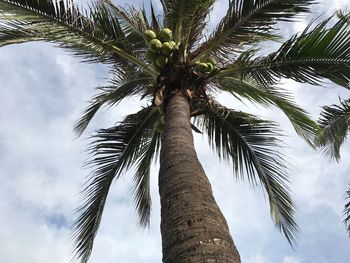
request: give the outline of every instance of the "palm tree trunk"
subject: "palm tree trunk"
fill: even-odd
[[[230,235],[227,223],[214,199],[210,184],[200,163],[195,152],[190,121],[190,111],[187,99],[181,95],[174,95],[168,103],[165,120],[165,126],[162,138],[162,143],[160,155],[159,188],[161,203],[161,228],[163,251],[163,263],[192,262],[240,262],[240,257]]]

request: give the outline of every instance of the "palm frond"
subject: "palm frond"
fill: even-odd
[[[71,0],[62,1],[48,0],[0,0],[0,18],[2,21],[0,25],[0,45],[19,42],[38,40],[48,41],[56,44],[60,47],[67,48],[72,51],[76,55],[83,57],[86,61],[97,62],[106,62],[110,63],[128,61],[133,63],[155,77],[157,73],[136,57],[132,55],[132,44],[128,42],[119,22],[116,18],[114,18],[104,4],[97,4],[92,6],[86,15],[75,6]],[[7,41],[11,36],[11,42]],[[5,43],[1,44],[3,38]],[[18,35],[17,42],[15,36]]]
[[[296,104],[290,93],[280,88],[270,87],[266,88],[252,79],[251,80],[247,79],[243,80],[231,77],[227,77],[218,80],[215,86],[221,90],[229,92],[236,96],[242,97],[266,107],[270,106],[274,106],[280,109],[287,116],[298,135],[302,137],[308,144],[312,146],[317,132],[318,125],[312,120],[307,112]]]
[[[1,24],[0,27],[0,47],[1,47],[14,44],[19,44],[29,42],[40,41],[45,39],[41,38],[39,34],[37,36],[33,36],[33,34],[29,34],[27,30],[19,30],[7,29],[3,27],[1,29]]]
[[[150,182],[150,167],[155,154],[159,153],[160,145],[160,134],[155,130],[149,130],[154,135],[147,137],[148,141],[144,143],[144,146],[140,150],[140,156],[137,167],[134,177],[134,199],[135,203],[139,216],[140,220],[139,221],[141,226],[144,227],[149,226],[150,220],[151,205]]]
[[[279,50],[265,57],[252,58],[253,53],[249,52],[242,55],[234,64],[221,72],[221,76],[238,76],[242,78],[249,77],[254,78],[261,83],[267,85],[277,83],[281,77],[289,78],[302,83],[309,83],[315,85],[321,84],[322,79],[327,79],[343,87],[350,88],[350,32],[347,20],[343,19],[339,20],[335,25],[330,28],[326,27],[329,22],[330,17],[317,25],[311,30],[312,23],[308,26],[302,34],[294,36],[283,44]]]
[[[334,158],[336,161],[340,161],[340,148],[346,139],[347,135],[350,130],[350,99],[344,101],[340,101],[340,105],[324,106],[319,120],[320,130],[318,135],[316,139],[316,145],[322,149],[330,158]]]
[[[159,117],[159,112],[156,107],[150,106],[134,114],[129,115],[116,126],[112,128],[99,130],[93,137],[94,140],[90,149],[92,155],[88,165],[94,167],[91,177],[84,191],[84,203],[77,211],[81,214],[74,225],[73,237],[76,244],[74,252],[76,257],[83,262],[87,262],[91,253],[95,236],[99,227],[105,203],[112,181],[118,179],[122,171],[128,170],[140,158],[145,159],[145,149],[152,147],[150,140],[153,136],[154,127]],[[147,161],[141,161],[142,165],[139,166],[138,173],[142,173],[143,169],[147,169]],[[145,204],[142,203],[138,205],[138,208]],[[144,215],[147,215],[147,209],[145,209]],[[146,160],[150,158],[148,154]],[[138,187],[148,187],[142,185]]]
[[[174,1],[168,0],[164,0],[160,2],[162,2],[165,15],[165,22],[166,26],[170,27],[175,33],[175,41],[183,43],[185,47],[185,49],[189,49],[199,38],[202,31],[206,24],[205,20],[211,9],[215,1],[213,0],[178,0]]]
[[[228,109],[214,102],[206,106],[206,113],[198,120],[203,130],[207,132],[210,144],[216,151],[221,158],[232,161],[234,174],[243,179],[246,175],[249,182],[256,186],[258,180],[265,190],[267,194],[270,205],[270,212],[273,220],[280,231],[284,234],[291,245],[294,245],[297,226],[294,217],[294,206],[292,202],[287,184],[288,181],[286,172],[286,168],[283,159],[276,149],[279,145],[279,134],[274,123],[256,118],[255,116]]]
[[[1,33],[4,34],[3,29],[7,29],[9,34],[11,29],[12,36],[14,37],[16,32],[26,34],[28,39],[38,37],[43,40],[58,41],[62,44],[67,41],[65,44],[71,48],[77,47],[77,53],[86,56],[88,51],[93,59],[96,55],[99,60],[101,55],[105,60],[101,43],[92,43],[94,37],[97,33],[102,34],[102,32],[96,32],[94,22],[86,16],[70,1],[63,2],[63,1],[58,2],[49,0],[31,1],[18,1],[0,0],[1,19],[4,21],[1,25]],[[85,33],[91,35],[91,40],[84,37]],[[93,45],[87,50],[83,47]]]
[[[156,30],[156,31],[160,31],[161,27],[161,22],[159,20],[158,15],[157,17],[152,1],[151,4],[151,15],[152,21],[151,25],[152,23],[152,28]]]
[[[287,0],[283,1],[275,0],[234,0],[229,2],[229,7],[227,13],[207,41],[202,44],[195,53],[196,57],[209,56],[215,56],[218,60],[232,56],[232,52],[238,52],[244,44],[250,44],[265,40],[274,39],[278,36],[271,32],[278,21],[293,21],[296,16],[302,12],[309,12],[311,4],[315,2],[314,0]]]
[[[110,107],[115,106],[121,102],[125,98],[136,95],[143,94],[148,85],[152,83],[153,79],[145,74],[141,72],[135,71],[137,72],[130,72],[128,73],[124,72],[121,74],[117,74],[115,79],[111,82],[111,86],[102,87],[96,88],[101,92],[90,100],[90,104],[85,110],[81,118],[77,122],[74,129],[79,137],[83,133],[97,112],[102,106],[106,105]]]
[[[150,24],[148,20],[144,10],[140,11],[135,9],[136,8],[130,7],[128,10],[117,5],[113,4],[113,2],[109,0],[103,1],[110,11],[118,20],[123,30],[129,43],[133,44],[136,47],[141,47],[145,48],[145,43],[143,33],[144,35],[144,31],[150,27]],[[152,23],[156,23],[155,22],[152,18]]]
[[[347,202],[344,207],[344,216],[345,218],[343,222],[345,225],[350,235],[350,188],[348,189],[346,193],[347,197],[346,198]]]
[[[347,20],[347,23],[350,24],[350,21],[348,12],[347,12],[344,10],[338,10],[337,9],[336,14],[338,18],[343,20]]]
[[[188,50],[194,49],[195,45],[196,47],[202,39],[203,37],[202,35],[203,31],[207,25],[208,22],[207,18],[209,14],[212,9],[215,0],[208,0],[204,1],[199,1],[202,3],[199,5],[197,5],[196,9],[193,10],[193,14],[188,18],[191,18],[187,21],[183,21],[183,22],[185,26],[183,26],[183,35],[186,36],[184,43],[185,43],[185,49]],[[192,7],[187,7],[190,8]]]

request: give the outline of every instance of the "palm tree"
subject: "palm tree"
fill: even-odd
[[[340,149],[343,143],[345,142],[347,135],[350,131],[350,99],[340,101],[340,105],[324,106],[319,120],[320,130],[315,142],[318,147],[323,150],[324,153],[332,159],[335,159],[338,163],[340,160]],[[350,234],[350,188],[346,193],[347,197],[346,196],[347,202],[344,208],[344,216],[345,218],[343,222],[345,223],[347,230]]]
[[[241,262],[229,231],[227,223],[215,201],[210,184],[196,155],[193,143],[192,131],[207,133],[210,144],[221,159],[232,162],[234,176],[247,179],[254,186],[260,184],[266,191],[270,205],[271,218],[290,243],[294,245],[297,226],[294,217],[294,208],[289,191],[286,165],[278,149],[281,141],[280,132],[275,123],[238,110],[225,107],[214,99],[215,92],[224,92],[266,107],[277,107],[285,113],[300,136],[311,146],[318,127],[303,109],[296,105],[291,94],[278,86],[280,78],[288,78],[299,82],[317,85],[325,78],[345,87],[349,87],[350,47],[350,32],[345,18],[340,18],[333,26],[329,26],[329,18],[317,24],[312,23],[300,34],[294,36],[281,45],[279,49],[266,56],[260,55],[258,45],[266,41],[281,40],[276,30],[279,21],[291,22],[301,14],[309,12],[314,0],[242,0],[230,1],[227,13],[210,35],[205,38],[203,33],[215,0],[161,0],[163,13],[158,17],[152,5],[149,12],[132,8],[127,10],[108,1],[97,1],[86,11],[79,9],[72,1],[34,0],[0,0],[0,46],[35,41],[45,41],[70,51],[89,63],[103,63],[109,66],[113,76],[109,86],[100,88],[76,126],[75,131],[81,135],[97,111],[104,105],[115,106],[126,97],[137,96],[149,101],[149,105],[137,112],[127,116],[113,127],[99,130],[93,136],[90,161],[93,171],[85,189],[85,201],[80,208],[80,216],[75,224],[75,256],[83,262],[88,261],[100,223],[106,199],[112,183],[131,167],[135,167],[134,182],[134,196],[142,227],[149,225],[151,204],[149,187],[150,181],[150,165],[156,154],[160,154],[159,190],[161,201],[161,228],[163,251],[163,262]]]

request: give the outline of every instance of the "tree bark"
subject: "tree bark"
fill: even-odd
[[[160,156],[159,189],[161,204],[161,228],[163,252],[163,263],[197,262],[232,262],[236,263],[240,262],[239,254],[230,235],[227,223],[214,199],[210,184],[200,163],[195,152],[190,121],[190,111],[187,99],[181,95],[174,95],[168,102],[165,119],[165,125],[162,139]]]

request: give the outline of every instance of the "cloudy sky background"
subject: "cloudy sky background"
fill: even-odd
[[[79,59],[72,57],[64,51],[43,43],[30,43],[0,49],[0,212],[0,262],[12,263],[23,262],[31,263],[46,262],[58,263],[68,262],[72,246],[69,235],[70,225],[76,217],[73,211],[80,203],[79,192],[90,170],[80,168],[86,157],[87,136],[95,129],[110,127],[124,115],[136,111],[140,104],[138,99],[125,101],[117,109],[100,111],[87,133],[77,140],[72,127],[87,104],[86,102],[94,93],[93,87],[104,85],[109,75],[106,66],[79,63]],[[312,151],[295,133],[285,117],[278,110],[257,108],[253,106],[239,104],[230,97],[221,95],[219,99],[227,106],[249,111],[278,121],[286,132],[286,147],[283,151],[291,165],[290,174],[294,199],[297,207],[297,219],[300,229],[298,246],[295,250],[291,249],[287,241],[275,228],[270,218],[268,204],[261,190],[250,187],[247,182],[233,180],[230,166],[220,162],[208,147],[205,136],[195,136],[198,155],[212,183],[214,194],[227,220],[235,242],[241,254],[242,262],[253,263],[343,263],[350,262],[350,241],[341,220],[346,188],[350,181],[350,146],[348,141],[342,149],[342,162],[338,164],[329,162],[322,154]],[[158,165],[153,165],[152,188],[153,206],[150,230],[142,230],[137,223],[137,214],[134,209],[131,191],[131,174],[127,173],[112,188],[90,262],[135,262],[146,263],[161,262],[160,212],[157,184]],[[291,81],[283,81],[284,87],[294,92],[298,103],[309,111],[316,119],[323,105],[338,103],[338,96],[345,98],[350,97],[350,91],[331,85],[316,87],[301,85]],[[283,31],[289,35],[302,30],[312,17],[332,14],[336,8],[350,8],[350,3],[346,0],[335,2],[325,0],[313,9],[314,13],[298,23],[283,25]],[[212,28],[224,13],[228,1],[219,0],[211,15],[210,24]]]

